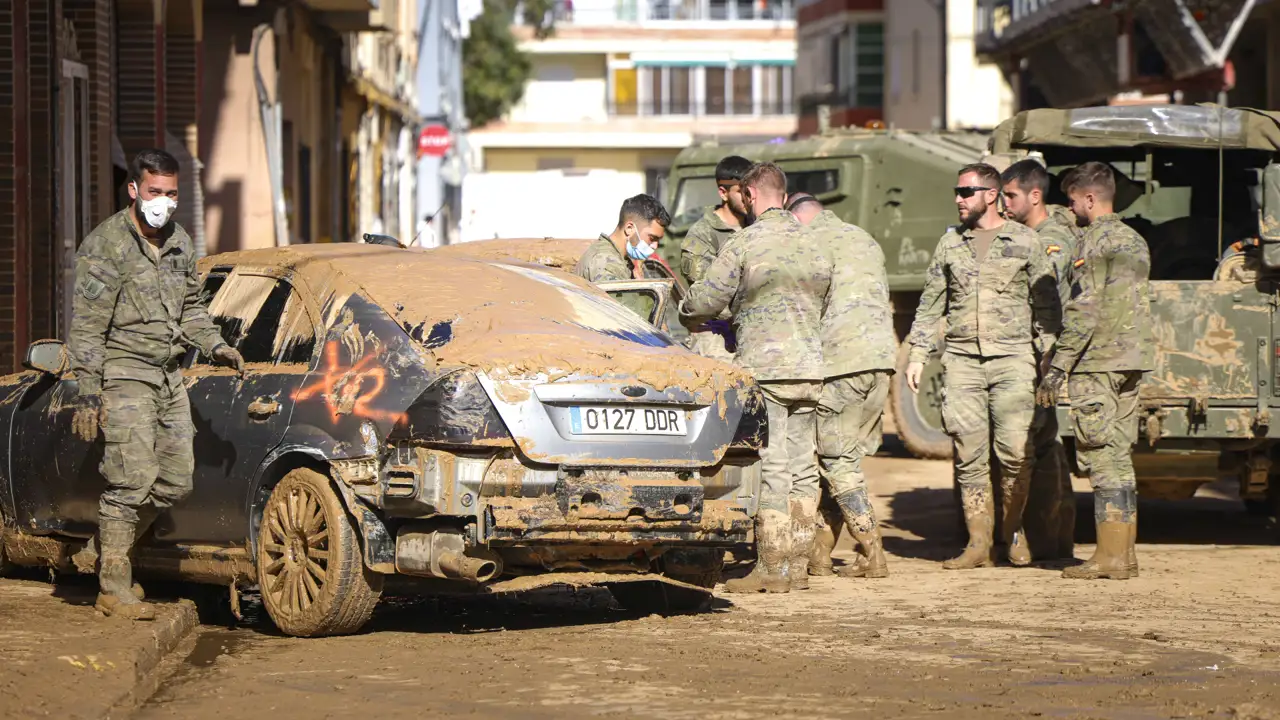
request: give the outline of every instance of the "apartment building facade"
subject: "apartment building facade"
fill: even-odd
[[[975,0],[801,0],[797,15],[799,124],[800,135],[814,134],[821,125],[839,127],[883,124],[910,130],[991,128],[1011,113],[1014,94],[998,66],[975,58]]]
[[[347,204],[357,183],[382,181],[376,172],[360,175],[360,153],[382,154],[386,136],[360,137],[360,120],[375,106],[388,108],[413,125],[412,98],[377,70],[366,72],[350,58],[366,33],[396,34],[404,0],[8,0],[0,3],[0,368],[16,370],[30,340],[66,336],[76,247],[94,226],[126,204],[128,162],[142,148],[163,147],[178,157],[182,170],[177,220],[193,234],[199,252],[210,253],[284,243],[353,239],[360,221],[359,207]],[[259,81],[279,119],[277,138],[268,144]],[[417,58],[408,54],[396,63],[412,64]]]
[[[612,171],[620,174],[622,191],[647,192],[661,196],[666,173],[679,151],[700,140],[767,140],[791,136],[795,127],[794,87],[796,50],[794,8],[790,0],[566,0],[558,5],[555,33],[541,40],[520,24],[516,28],[522,50],[528,53],[534,68],[521,102],[502,120],[470,131],[471,168],[487,173],[511,173]]]

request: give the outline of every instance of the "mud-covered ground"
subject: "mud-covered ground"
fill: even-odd
[[[278,637],[264,620],[231,630],[207,627],[154,697],[136,713],[140,718],[309,718],[512,717],[557,718],[632,717],[679,718],[830,717],[929,718],[1280,718],[1280,548],[1273,545],[1274,530],[1215,488],[1185,503],[1142,502],[1141,578],[1122,582],[1063,581],[1054,568],[1004,568],[944,573],[938,562],[954,551],[956,528],[946,463],[879,457],[867,464],[890,549],[892,577],[872,582],[817,577],[807,593],[718,597],[712,612],[666,618],[619,611],[605,591],[558,591],[469,602],[395,599],[384,604],[365,633],[353,637],[311,640]],[[1080,485],[1081,520],[1092,517]]]

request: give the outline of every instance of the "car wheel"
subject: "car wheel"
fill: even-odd
[[[890,404],[899,437],[908,450],[917,457],[927,459],[946,459],[952,457],[952,441],[943,429],[941,406],[942,390],[942,366],[939,355],[932,356],[926,364],[921,379],[919,393],[913,393],[907,384],[906,375],[910,346],[904,342],[899,348],[896,372],[890,383]]]
[[[343,504],[331,487],[329,479],[314,470],[299,468],[288,473],[272,492],[264,509],[258,537],[257,565],[263,603],[276,626],[288,635],[309,637],[355,633],[368,621],[382,592],[383,576],[368,570],[364,563],[357,535]]]
[[[720,548],[697,548],[699,549],[670,550],[657,561],[661,574],[674,580],[707,589],[713,589],[720,581],[724,566],[724,550]]]

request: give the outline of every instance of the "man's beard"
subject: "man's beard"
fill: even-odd
[[[980,204],[975,208],[969,210],[962,216],[961,221],[962,226],[970,230],[975,229],[982,216],[986,213],[988,205],[985,201],[980,201]]]
[[[747,227],[753,224],[757,218],[753,211],[748,209],[744,215],[739,218],[742,227]]]

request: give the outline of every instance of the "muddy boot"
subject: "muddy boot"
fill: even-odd
[[[845,522],[865,555],[858,557],[860,561],[850,566],[843,567],[836,573],[842,577],[884,578],[888,576],[887,561],[884,552],[876,518],[865,488],[860,488],[840,495],[836,500],[842,512]]]
[[[97,572],[99,559],[98,546],[98,537],[96,533],[89,538],[84,547],[71,556],[71,561],[80,574],[92,574]],[[141,585],[135,582],[131,587],[131,591],[138,600],[145,600],[145,592]]]
[[[760,510],[757,515],[755,532],[757,555],[757,561],[751,573],[742,578],[728,580],[725,584],[725,591],[731,593],[751,593],[756,592],[785,593],[790,591],[791,585],[788,566],[791,549],[791,519],[788,513],[775,510]]]
[[[1029,483],[1028,468],[1024,468],[1016,476],[1009,478],[1006,473],[1002,496],[1002,533],[1010,564],[1020,567],[1030,565],[1032,557],[1023,525],[1023,517],[1028,497]]]
[[[118,617],[135,620],[154,620],[155,614],[153,606],[139,600],[132,590],[131,567],[129,552],[133,543],[135,528],[133,523],[105,518],[99,520],[99,569],[100,591],[94,607],[108,617]]]
[[[994,564],[992,541],[994,521],[994,503],[991,492],[985,488],[962,487],[961,492],[965,521],[969,536],[969,541],[963,553],[959,556],[943,563],[944,569],[951,570],[989,567]]]
[[[1069,579],[1128,579],[1131,575],[1128,565],[1131,531],[1135,524],[1133,514],[1127,507],[1128,494],[1122,490],[1094,490],[1095,522],[1097,534],[1097,545],[1093,556],[1083,564],[1065,569],[1062,576]]]
[[[804,498],[802,499],[791,499],[789,504],[792,524],[792,549],[789,562],[790,590],[809,590],[809,582],[807,569],[814,551],[817,517],[818,498]]]
[[[833,568],[832,553],[839,538],[844,521],[838,505],[824,489],[817,516],[818,522],[815,535],[814,549],[809,561],[807,571],[810,576],[829,576],[834,574]]]

